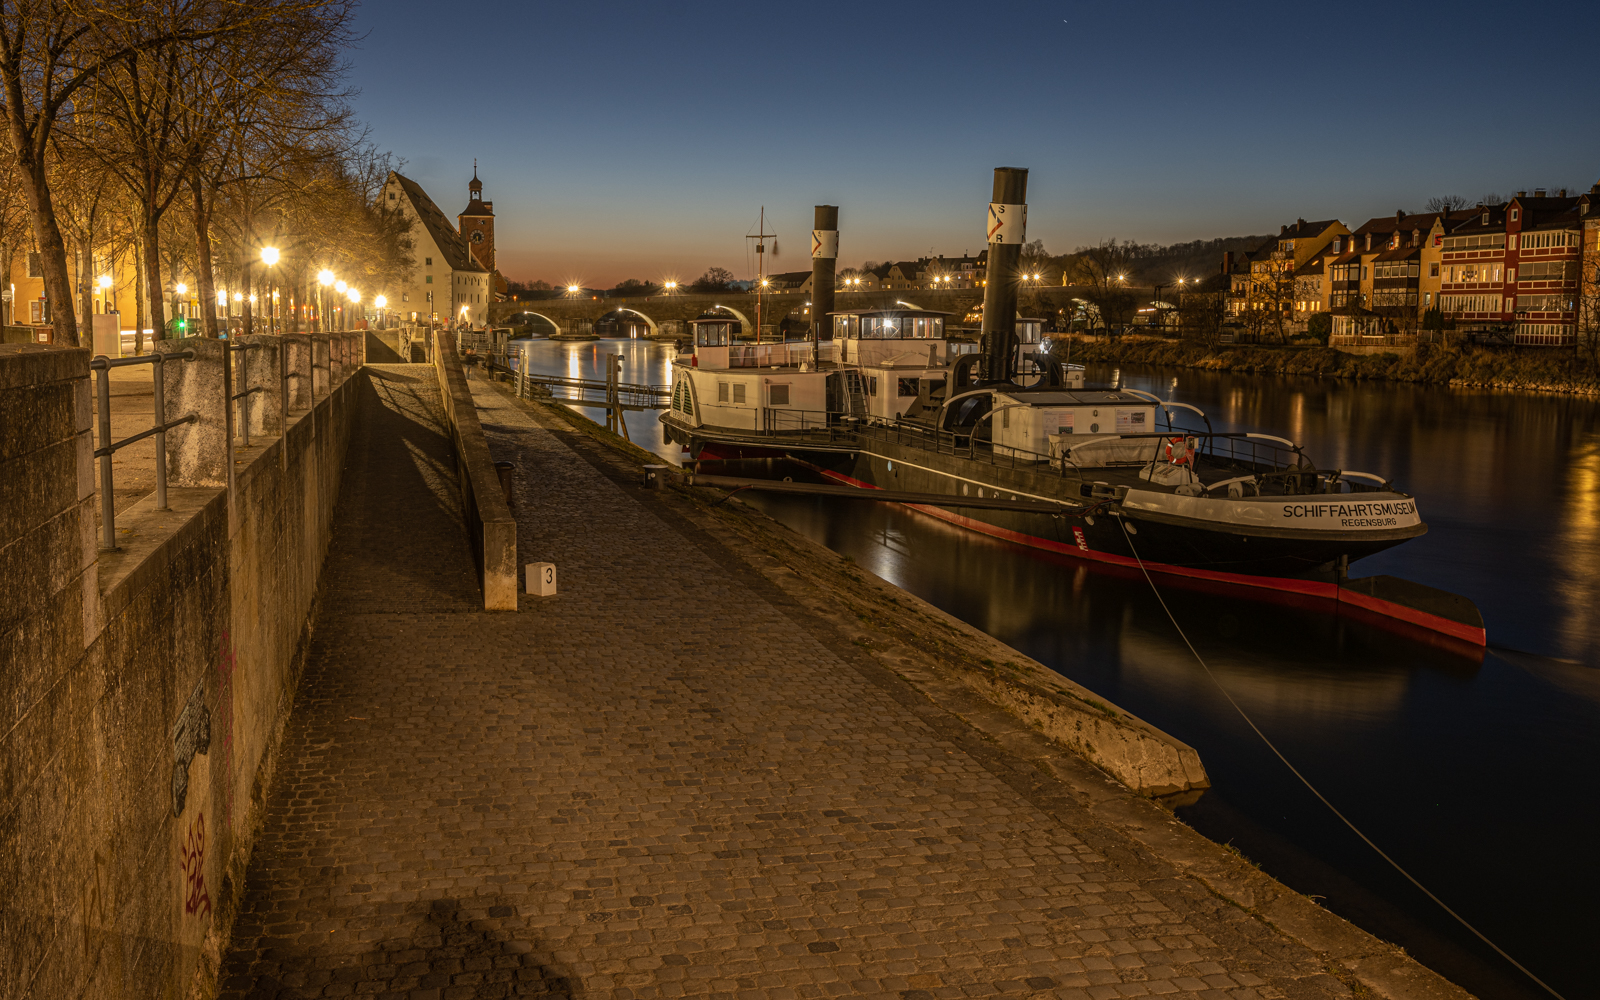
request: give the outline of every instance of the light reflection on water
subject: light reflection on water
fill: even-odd
[[[1592,847],[1600,815],[1593,769],[1600,756],[1600,629],[1594,611],[1600,574],[1600,407],[1585,399],[1342,381],[1091,366],[1091,383],[1121,375],[1127,385],[1202,407],[1216,430],[1257,430],[1292,437],[1320,466],[1378,473],[1418,496],[1429,534],[1355,565],[1355,574],[1390,573],[1463,594],[1478,602],[1497,650],[1480,661],[1310,607],[1160,583],[1173,612],[1234,698],[1318,787],[1430,888],[1569,998],[1592,994],[1586,963],[1600,874]],[[1182,816],[1216,840],[1229,840],[1270,872],[1422,959],[1484,998],[1533,997],[1537,994],[1351,836],[1266,750],[1199,670],[1140,575],[1004,544],[886,504],[742,494],[785,523],[1090,688],[1198,748],[1215,788]],[[603,378],[605,353],[624,354],[623,380],[669,383],[671,348],[632,340],[594,344],[535,343],[536,369]],[[627,415],[633,441],[677,462],[682,452],[662,444],[655,412]]]

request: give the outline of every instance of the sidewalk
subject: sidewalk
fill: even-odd
[[[496,457],[516,462],[521,561],[555,561],[562,593],[498,614],[472,610],[477,597],[429,367],[377,365],[350,450],[322,609],[221,981],[223,997],[676,997],[773,998],[868,996],[910,1000],[999,995],[1093,999],[1174,994],[1240,1000],[1352,996],[1335,963],[1216,894],[1103,819],[1087,793],[1013,750],[1026,737],[992,740],[878,663],[853,639],[794,599],[719,537],[677,511],[682,500],[636,487],[586,439],[529,413],[480,380],[471,383]]]

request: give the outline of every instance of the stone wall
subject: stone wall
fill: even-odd
[[[517,610],[519,570],[516,551],[516,523],[503,494],[457,351],[454,333],[442,330],[435,332],[431,351],[438,377],[442,401],[456,456],[457,471],[472,551],[477,564],[486,610]]]
[[[239,894],[275,741],[290,708],[326,549],[354,407],[362,338],[355,334],[316,336],[336,378],[311,407],[282,411],[276,337],[254,338],[250,447],[230,441],[219,388],[224,344],[214,341],[162,342],[163,352],[196,348],[197,361],[164,363],[168,418],[195,412],[204,418],[169,436],[169,510],[158,510],[153,495],[117,515],[116,551],[97,551],[88,351],[67,347],[0,347],[0,630],[0,974],[0,997],[180,997],[208,991]],[[313,352],[290,353],[307,365]]]

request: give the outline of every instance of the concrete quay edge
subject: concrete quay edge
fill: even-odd
[[[437,331],[432,351],[445,413],[458,463],[458,477],[479,571],[485,610],[517,611],[519,570],[516,551],[516,522],[504,498],[483,431],[472,403],[472,393],[457,351],[454,333]]]
[[[1065,795],[1128,838],[1128,847],[1150,852],[1196,880],[1209,892],[1326,959],[1332,972],[1359,994],[1363,990],[1386,1000],[1470,1000],[1473,995],[1392,945],[1317,904],[1182,822],[1167,808],[1186,796],[1148,797],[1114,774],[1104,754],[1087,752],[1070,730],[1079,717],[1094,712],[1152,740],[1162,736],[1199,757],[1191,748],[1002,643],[803,536],[735,498],[714,508],[691,489],[639,490],[640,498],[658,497],[695,526],[721,540],[732,556],[749,564],[811,614],[828,621],[875,662],[1006,753],[1034,766],[1043,780],[1064,786]],[[557,403],[515,401],[539,420],[595,438],[620,473],[642,475],[642,466],[660,459]],[[494,390],[510,397],[509,387],[494,384]],[[1053,726],[1047,713],[1059,713]]]

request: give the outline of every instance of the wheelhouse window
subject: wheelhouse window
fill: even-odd
[[[695,346],[700,347],[715,347],[730,346],[734,338],[734,323],[730,321],[703,321],[695,323]]]
[[[1016,325],[1016,331],[1019,342],[1023,344],[1036,344],[1041,342],[1043,320],[1029,319],[1018,319]]]

